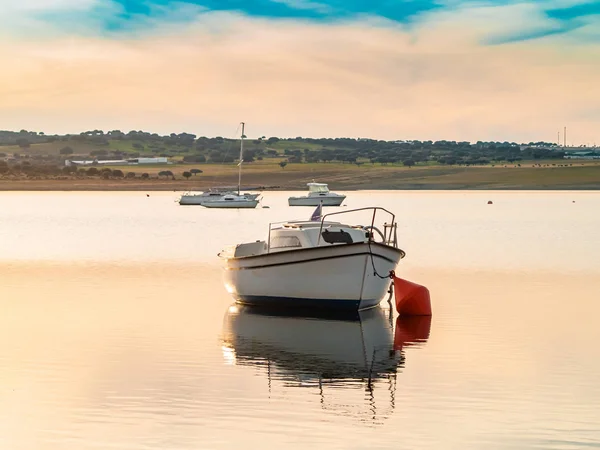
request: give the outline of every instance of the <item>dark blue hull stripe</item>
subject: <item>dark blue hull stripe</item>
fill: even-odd
[[[237,301],[243,304],[276,308],[308,308],[332,310],[354,311],[358,311],[361,301],[359,300],[345,300],[323,299],[312,299],[285,297],[255,296],[250,296],[242,295],[237,297]],[[365,303],[372,303],[369,300]]]
[[[289,265],[311,263],[311,262],[327,260],[344,258],[356,256],[369,256],[370,252],[360,252],[358,253],[344,254],[329,256],[317,257],[308,259],[293,261],[289,261],[248,266],[244,267],[228,267],[227,270],[246,270]],[[393,264],[397,264],[397,262],[390,258],[379,254],[372,253],[373,258],[379,258]],[[280,252],[278,253],[273,253],[270,255],[279,255],[284,252]],[[265,258],[267,255],[261,255],[259,256]],[[400,260],[404,255],[400,253],[401,257]]]

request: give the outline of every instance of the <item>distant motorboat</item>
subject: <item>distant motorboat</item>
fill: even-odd
[[[364,208],[322,215],[320,205],[308,221],[290,221],[279,224],[270,224],[267,239],[236,245],[223,250],[219,255],[225,262],[225,288],[242,304],[323,309],[361,310],[376,306],[381,300],[390,284],[390,274],[405,254],[397,245],[395,216],[387,210],[377,207]],[[370,211],[370,226],[352,225],[326,220],[328,216],[358,211]],[[392,222],[383,224],[383,231],[374,226],[377,212],[390,214]]]
[[[309,190],[308,196],[292,197],[287,198],[289,206],[317,206],[321,204],[324,206],[340,206],[346,197],[347,196],[331,192],[330,192],[327,184],[311,182],[312,183],[307,183]]]
[[[241,176],[243,160],[243,151],[245,123],[241,122],[241,134],[240,149],[237,192],[221,192],[213,190],[197,194],[187,193],[182,195],[179,201],[179,205],[199,205],[208,208],[255,208],[259,202],[260,194],[252,194],[246,193],[242,194],[240,191],[241,185]]]

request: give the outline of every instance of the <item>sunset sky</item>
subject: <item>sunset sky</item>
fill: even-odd
[[[383,139],[415,139],[557,141],[557,133],[568,126],[568,144],[600,144],[600,1],[553,0],[512,2],[498,1],[413,0],[409,1],[335,0],[0,0],[0,129],[71,133],[94,129],[141,130],[160,133],[189,132],[199,135],[232,137],[240,121],[247,122],[247,136],[364,137]]]

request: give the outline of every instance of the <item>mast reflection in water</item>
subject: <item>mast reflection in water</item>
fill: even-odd
[[[335,413],[356,416],[360,419],[377,423],[391,414],[395,406],[395,397],[398,369],[404,367],[405,357],[403,349],[409,346],[423,345],[429,337],[431,317],[398,317],[395,322],[387,312],[379,307],[345,316],[308,316],[232,304],[225,316],[223,331],[223,350],[226,361],[238,365],[253,367],[266,376],[270,394],[279,388],[310,388],[318,390],[321,406],[325,409],[333,409]],[[340,391],[363,392],[360,399],[349,404],[347,396],[336,403]]]

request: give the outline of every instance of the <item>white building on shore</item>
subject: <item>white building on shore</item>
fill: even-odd
[[[79,166],[102,165],[102,166],[111,165],[130,165],[153,164],[172,164],[167,157],[139,157],[137,158],[124,159],[116,160],[100,160],[96,159],[90,160],[65,160],[65,166],[77,165]]]
[[[592,151],[579,151],[575,152],[566,153],[563,159],[582,159],[587,160],[600,159],[600,152]]]

